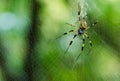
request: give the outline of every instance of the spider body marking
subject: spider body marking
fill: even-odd
[[[78,34],[81,35],[84,33],[84,30],[80,28],[79,30],[78,28]]]

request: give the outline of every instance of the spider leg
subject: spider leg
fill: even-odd
[[[82,38],[83,41],[80,54],[78,55],[75,61],[76,62],[82,53],[84,49],[85,43],[85,37],[83,33]]]
[[[95,22],[86,28],[87,31],[88,29],[95,26],[98,22],[96,20]]]
[[[92,42],[87,34],[85,32],[85,36],[89,39],[89,43],[92,48]]]
[[[79,25],[81,20],[80,18],[81,8],[79,2],[78,4],[78,19]]]
[[[68,25],[72,26],[73,27],[77,27],[74,25],[69,23],[65,23]]]
[[[66,54],[73,42],[77,35],[78,34],[75,34],[69,44],[69,45],[66,50],[65,53]]]
[[[91,23],[91,27],[95,26],[98,22],[96,20],[92,25]]]
[[[70,31],[64,33],[56,38],[56,39],[60,38],[65,35],[70,34],[68,33],[74,32],[74,30],[70,30]]]

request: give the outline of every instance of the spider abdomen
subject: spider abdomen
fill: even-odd
[[[84,33],[84,29],[83,31],[81,28],[78,30],[78,34],[80,34],[80,35]]]

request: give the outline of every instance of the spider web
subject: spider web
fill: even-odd
[[[81,8],[80,7],[81,11],[80,9],[81,13],[80,16],[83,17],[87,15],[88,4],[86,0],[74,0],[74,2],[71,1],[70,5],[71,3],[70,7],[71,5],[70,12],[72,13],[71,16],[75,16],[75,18],[78,18],[77,14],[78,10],[78,4],[79,4]]]

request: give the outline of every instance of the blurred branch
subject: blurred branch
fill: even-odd
[[[36,63],[35,62],[35,48],[37,41],[38,36],[37,38],[38,33],[37,35],[38,29],[37,25],[38,25],[39,11],[39,5],[37,1],[38,0],[31,0],[31,11],[32,9],[31,14],[31,23],[30,30],[29,28],[27,39],[28,37],[28,43],[27,52],[25,66],[24,68],[26,72],[27,76],[27,80],[30,81],[34,81],[34,77],[33,79],[34,75],[34,71]]]
[[[5,80],[8,81],[16,81],[14,79],[8,71],[7,66],[6,68],[6,63],[4,55],[5,55],[5,50],[3,45],[2,44],[1,37],[0,40],[0,66],[2,70],[2,74],[3,74]]]

